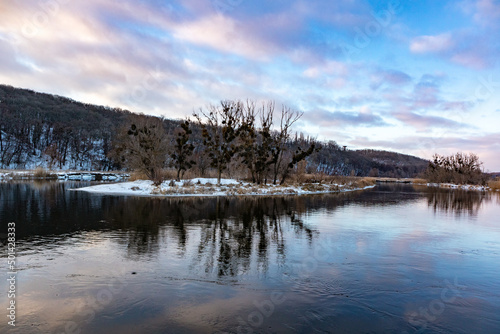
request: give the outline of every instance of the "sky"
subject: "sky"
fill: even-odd
[[[500,0],[413,0],[370,1],[352,0],[330,1],[196,0],[174,1],[146,0],[92,0],[80,1],[58,0],[0,0],[0,83],[68,97],[83,102],[127,109],[132,111],[178,119],[222,100],[272,101],[304,113],[294,129],[319,140],[332,140],[351,149],[367,148],[389,150],[429,158],[435,153],[445,155],[461,152],[478,154],[487,171],[500,171]]]

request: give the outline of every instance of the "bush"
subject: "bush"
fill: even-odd
[[[47,178],[49,176],[49,172],[45,169],[42,167],[37,167],[34,172],[34,177],[37,178]]]
[[[470,154],[457,153],[453,155],[445,157],[435,154],[425,173],[426,178],[431,182],[436,183],[470,184],[477,184],[486,185],[487,177],[482,171],[482,162],[480,162],[478,156],[472,153]]]

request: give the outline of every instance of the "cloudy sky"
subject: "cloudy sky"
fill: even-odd
[[[434,0],[382,1],[343,0],[339,1],[188,0],[184,1],[140,0],[36,0],[0,1],[0,83],[66,96],[85,102],[125,108],[135,112],[181,118],[206,105],[224,99],[274,100],[305,113],[295,129],[323,140],[334,140],[351,148],[368,148],[392,150],[428,158],[434,153],[448,154],[460,151],[477,153],[489,171],[500,171],[500,0],[438,1]]]

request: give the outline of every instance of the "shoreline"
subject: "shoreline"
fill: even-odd
[[[135,196],[146,197],[208,197],[231,196],[278,196],[301,195],[339,193],[369,189],[375,187],[375,184],[366,185],[348,184],[350,185],[309,183],[302,185],[256,185],[251,183],[233,180],[234,179],[221,179],[221,185],[217,185],[215,179],[203,178],[179,181],[165,181],[159,186],[154,186],[152,181],[146,180],[141,180],[118,183],[98,185],[80,188],[71,189],[71,191],[82,191],[96,194],[107,195]]]
[[[130,174],[124,172],[106,171],[52,171],[41,169],[43,170],[0,170],[0,181],[31,180],[56,180],[67,181],[72,180],[95,181],[123,181],[130,177]]]
[[[188,179],[177,182],[172,187],[167,185],[173,181],[167,180],[159,187],[152,186],[152,181],[146,180],[126,181],[130,177],[129,173],[117,171],[51,171],[43,170],[0,170],[0,182],[19,181],[100,181],[117,182],[74,189],[94,193],[113,195],[127,195],[147,197],[206,197],[229,196],[257,196],[319,194],[337,193],[362,190],[372,188],[380,184],[409,184],[437,188],[487,192],[498,192],[500,189],[491,188],[487,185],[462,185],[446,183],[429,183],[422,179],[410,178],[406,179],[396,178],[367,178],[359,177],[359,181],[351,181],[347,184],[315,182],[311,183],[278,185],[257,185],[252,183],[230,179],[222,179],[227,184],[221,184],[222,188],[218,187],[216,179],[206,179],[202,178]],[[149,182],[149,185],[140,184],[138,189],[131,189],[135,184],[126,190],[121,186],[116,186],[109,190],[109,185],[122,184],[128,184],[134,182]],[[145,191],[139,191],[140,186],[149,188]],[[95,190],[95,187],[102,187],[101,190]],[[359,182],[362,186],[355,186]],[[201,184],[197,184],[199,179]]]
[[[449,189],[454,189],[470,191],[480,191],[485,192],[489,191],[494,192],[496,191],[488,186],[474,185],[460,185],[448,183],[428,183],[424,186],[431,187]],[[496,189],[497,192],[500,189]]]

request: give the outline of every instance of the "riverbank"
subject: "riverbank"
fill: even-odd
[[[469,191],[496,191],[488,186],[474,185],[461,185],[445,183],[427,183],[426,186],[431,187],[435,187],[451,189],[457,189]],[[495,190],[498,191],[498,189]]]
[[[500,191],[498,187],[492,187],[495,181],[491,182],[487,185],[469,185],[467,184],[463,185],[447,183],[430,183],[426,181],[428,180],[415,178],[413,179],[406,179],[384,178],[381,179],[379,178],[375,180],[378,183],[397,183],[410,184],[431,187],[435,187],[451,189],[457,189],[469,191]]]
[[[345,184],[338,184],[330,183],[328,184],[316,183],[274,185],[270,184],[264,185],[258,185],[251,183],[229,179],[222,179],[220,185],[217,185],[217,179],[211,178],[195,178],[195,179],[176,181],[165,181],[159,186],[154,186],[152,181],[146,180],[141,180],[111,184],[98,185],[75,189],[75,191],[84,191],[94,193],[104,194],[142,196],[161,196],[178,197],[197,196],[201,197],[218,196],[239,196],[262,195],[296,195],[311,194],[334,193],[361,190],[375,187],[375,182],[366,180],[361,178],[357,181],[352,181]]]
[[[0,170],[0,181],[25,180],[74,180],[97,181],[123,181],[129,178],[129,173],[119,172],[83,171],[50,171],[43,169],[38,169],[36,170]]]
[[[428,183],[427,180],[415,178],[387,178],[328,176],[307,175],[303,180],[297,180],[285,185],[257,185],[249,182],[239,181],[232,179],[224,179],[221,186],[217,186],[217,180],[213,178],[196,178],[178,182],[166,181],[159,187],[154,187],[151,181],[145,180],[139,180],[131,182],[125,182],[130,178],[130,174],[123,172],[111,171],[107,172],[97,171],[50,171],[42,168],[34,170],[0,170],[0,182],[20,180],[28,181],[33,180],[86,181],[108,181],[120,183],[95,186],[80,189],[85,191],[108,194],[116,194],[140,196],[220,196],[243,195],[280,195],[333,193],[365,189],[381,183],[398,183],[472,191],[500,191],[500,181],[491,181],[487,186],[473,185],[461,185],[445,183]]]

